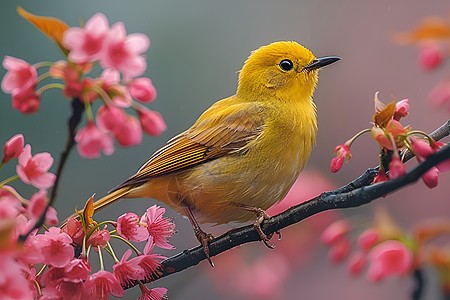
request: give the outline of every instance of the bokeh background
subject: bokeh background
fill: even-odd
[[[449,17],[450,7],[448,0],[419,1],[356,1],[290,1],[286,0],[218,1],[155,1],[151,0],[121,1],[114,0],[42,1],[23,1],[3,1],[0,13],[0,56],[10,55],[24,59],[31,63],[64,59],[57,47],[16,13],[16,6],[20,5],[31,13],[58,17],[71,26],[78,26],[80,17],[87,19],[97,12],[103,12],[112,23],[124,20],[128,33],[141,32],[149,35],[152,44],[148,53],[148,75],[158,90],[158,99],[148,107],[162,113],[169,128],[159,137],[146,137],[140,146],[127,149],[117,148],[113,156],[92,160],[82,159],[74,150],[66,167],[55,206],[61,219],[70,214],[76,206],[80,207],[94,193],[100,196],[135,172],[148,157],[171,137],[190,126],[202,112],[215,101],[233,94],[237,85],[238,71],[251,50],[277,40],[295,40],[309,48],[318,56],[337,55],[343,57],[342,61],[321,71],[320,82],[315,97],[319,114],[319,132],[316,147],[306,168],[327,182],[329,188],[340,186],[357,177],[367,168],[377,165],[377,146],[368,135],[362,138],[352,147],[353,158],[338,174],[330,174],[329,165],[335,146],[344,142],[356,132],[369,126],[373,112],[373,95],[380,90],[380,98],[386,103],[391,101],[391,95],[397,99],[410,98],[410,114],[403,123],[428,132],[443,124],[448,118],[446,110],[432,109],[426,101],[430,89],[448,73],[448,66],[429,73],[420,69],[417,63],[418,50],[413,47],[402,47],[392,43],[392,32],[409,30],[422,18],[433,15]],[[269,299],[408,299],[413,283],[409,278],[388,280],[379,284],[370,283],[364,278],[350,279],[343,266],[330,266],[326,260],[326,247],[318,246],[303,258],[303,263],[285,279],[285,283]],[[41,109],[36,115],[26,116],[12,109],[9,95],[0,94],[0,144],[19,132],[24,134],[26,142],[32,145],[33,153],[48,151],[57,159],[66,139],[66,122],[70,112],[69,100],[64,98],[60,90],[50,90],[43,95]],[[402,226],[409,228],[421,220],[450,216],[449,174],[441,174],[439,186],[431,191],[421,182],[365,206],[340,212],[368,223],[378,205],[386,206]],[[220,289],[206,262],[198,266],[159,281],[153,285],[169,288],[169,299],[249,299]],[[166,215],[175,217],[178,232],[171,240],[178,250],[160,252],[169,256],[197,244],[189,222],[169,209]],[[154,200],[125,200],[101,212],[98,218],[114,218],[129,210],[141,214]],[[426,300],[435,298],[436,285],[427,272]],[[16,184],[24,196],[29,196],[35,190]],[[137,288],[127,292],[126,298],[136,298],[141,294]],[[2,172],[2,178],[14,172],[14,165],[8,165]],[[268,264],[274,278],[279,270]],[[262,252],[274,251],[257,244]],[[318,233],[308,243],[317,244]],[[227,229],[213,228],[214,233]],[[6,70],[0,69],[0,77]]]

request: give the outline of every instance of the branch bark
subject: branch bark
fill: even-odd
[[[336,190],[322,193],[321,195],[302,203],[268,219],[261,226],[264,232],[268,235],[294,224],[323,211],[334,209],[355,207],[363,205],[416,181],[431,168],[443,161],[450,158],[450,144],[447,144],[435,153],[409,171],[404,176],[392,180],[371,185],[372,180],[377,174],[378,167],[366,170],[362,175],[350,183]],[[260,236],[252,225],[249,225],[231,230],[220,236],[213,239],[209,244],[210,256],[214,256],[240,245],[251,242],[260,241]],[[193,248],[185,250],[178,254],[163,261],[161,267],[153,276],[153,281],[178,272],[196,265],[206,258],[202,247],[198,246]],[[450,135],[450,119],[445,124],[430,134],[436,141]],[[415,155],[405,154],[407,161]]]

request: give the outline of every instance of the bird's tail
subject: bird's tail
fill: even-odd
[[[128,194],[132,188],[131,186],[126,186],[112,192],[100,199],[94,202],[94,213],[95,213],[112,204]],[[75,213],[74,214],[69,217],[77,218],[79,214]],[[84,210],[79,211],[82,213],[83,211]],[[66,223],[65,221],[64,224]]]

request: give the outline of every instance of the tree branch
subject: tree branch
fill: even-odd
[[[350,183],[334,191],[329,192],[325,192],[314,198],[293,207],[265,221],[261,226],[264,232],[268,235],[294,224],[323,211],[334,209],[356,207],[365,204],[412,183],[416,181],[432,167],[450,158],[450,144],[447,144],[425,160],[417,165],[403,176],[392,180],[371,185],[372,182],[377,173],[378,167],[366,170],[362,175]],[[218,237],[213,239],[209,244],[210,256],[214,256],[226,251],[239,245],[260,240],[260,236],[252,225],[242,227],[233,229]],[[206,258],[202,247],[198,246],[191,249],[187,249],[180,253],[163,261],[161,267],[153,276],[153,281],[196,265]],[[445,124],[430,134],[436,141],[450,135],[450,119]],[[406,155],[405,161],[415,156],[411,153]]]

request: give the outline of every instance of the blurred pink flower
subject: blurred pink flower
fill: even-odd
[[[401,161],[399,156],[398,153],[394,153],[392,156],[391,162],[389,164],[389,177],[390,179],[394,179],[400,177],[404,175],[406,171],[406,168],[403,162]]]
[[[369,252],[368,257],[369,267],[367,275],[369,279],[376,282],[392,275],[406,275],[410,270],[413,263],[413,256],[411,250],[398,240],[387,240],[377,245]]]
[[[24,90],[15,89],[12,93],[12,108],[19,110],[24,114],[28,114],[35,113],[39,110],[40,106],[40,95],[36,94],[33,88]]]
[[[109,299],[110,294],[117,297],[122,297],[125,293],[122,287],[119,282],[113,274],[107,271],[101,270],[89,276],[85,283],[85,287],[87,295],[91,298],[100,300],[104,300]]]
[[[450,113],[450,80],[448,80],[439,83],[435,85],[428,95],[428,102],[433,106],[438,107],[442,107],[442,106],[446,107],[448,112]]]
[[[77,282],[62,280],[58,285],[58,289],[60,297],[62,297],[59,299],[70,300],[80,300],[85,299],[85,286],[84,282]],[[48,300],[53,300],[56,298],[51,298]]]
[[[21,154],[24,147],[24,138],[22,134],[16,134],[10,139],[6,142],[3,148],[4,155],[3,153],[2,163],[6,163],[10,160],[14,158],[16,158]]]
[[[347,257],[350,252],[351,248],[351,243],[346,237],[342,237],[344,238],[341,238],[331,245],[331,246],[328,253],[328,260],[332,263],[338,263],[340,262]]]
[[[142,127],[145,132],[153,136],[158,136],[164,131],[168,128],[167,127],[160,113],[158,112],[149,110],[145,108],[141,108],[137,111],[138,113],[139,119]]]
[[[60,228],[56,227],[50,227],[49,231],[45,232],[42,246],[41,250],[44,257],[43,262],[48,265],[51,265],[55,267],[63,267],[69,263],[73,259],[74,255],[74,248],[71,246],[72,240],[68,234],[61,232]]]
[[[139,77],[141,78],[136,78],[132,80],[131,81],[128,85],[128,89],[132,97],[137,100],[148,103],[152,102],[156,99],[157,95],[156,90],[152,83],[152,82],[149,78],[145,77]]]
[[[431,167],[423,176],[422,174],[422,179],[426,185],[430,188],[433,188],[437,186],[438,184],[439,174],[440,172],[438,168],[436,167]]]
[[[23,275],[20,265],[15,260],[13,256],[0,252],[0,298],[3,299],[31,300],[34,299],[32,291],[29,288],[27,281]]]
[[[104,52],[100,58],[100,63],[103,68],[109,68],[118,70],[122,72],[126,78],[138,76],[143,74],[147,66],[144,57],[138,54],[147,51],[150,45],[150,41],[146,35],[137,33],[133,34],[127,36],[124,24],[121,22],[117,22],[112,26],[107,38]]]
[[[118,235],[119,235],[128,240],[133,241],[139,242],[148,239],[149,233],[146,227],[140,225],[140,217],[134,213],[125,213],[118,218],[117,223],[117,227],[116,227]]]
[[[46,190],[41,190],[38,192],[33,194],[29,202],[26,207],[26,210],[31,219],[36,219],[40,218],[44,210],[48,203],[47,192]]]
[[[18,161],[19,163],[16,168],[16,171],[20,179],[25,183],[30,184],[38,188],[45,189],[51,187],[54,183],[56,177],[54,174],[47,172],[53,164],[53,159],[51,155],[47,152],[39,153],[33,156],[31,154],[31,145],[26,145],[23,150],[23,151],[19,156]]]
[[[108,69],[104,69],[100,77],[102,84],[102,88],[105,90],[107,90],[111,88],[112,86],[117,85],[119,84],[120,80],[120,74],[117,70],[106,68]]]
[[[365,252],[366,252],[378,241],[379,237],[379,235],[377,231],[376,231],[372,228],[368,228],[359,235],[357,240],[357,244],[360,249]]]
[[[107,132],[115,131],[113,130],[119,126],[120,123],[125,122],[125,118],[126,114],[122,109],[113,105],[102,105],[97,112],[97,123],[99,128]]]
[[[92,234],[89,238],[87,242],[87,245],[92,245],[90,246],[97,248],[99,245],[102,249],[103,248],[106,246],[110,239],[110,234],[108,230],[106,230],[106,226],[105,224],[105,228],[97,231]]]
[[[162,287],[156,288],[150,290],[147,288],[146,288],[144,284],[140,283],[139,282],[139,286],[141,290],[142,294],[138,299],[139,300],[158,300],[169,299],[164,295],[167,293],[167,289]]]
[[[48,225],[50,225],[54,226],[58,225],[59,221],[58,222],[57,212],[53,207],[49,206],[46,213],[45,222]]]
[[[37,70],[31,65],[24,60],[9,56],[5,56],[3,63],[3,67],[8,71],[3,78],[1,85],[1,87],[4,92],[9,94],[16,90],[17,91],[27,91],[33,88],[37,83]]]
[[[102,131],[96,127],[94,123],[91,120],[87,125],[87,126],[80,130],[75,137],[75,141],[78,143],[77,148],[80,155],[84,158],[92,159],[100,157],[100,151],[103,151],[104,154],[109,156],[114,152],[114,148],[113,141],[112,137]]]
[[[408,101],[408,99],[403,99],[403,100],[396,102],[396,110],[393,119],[398,121],[400,118],[405,117],[408,115],[409,106]]]
[[[330,168],[331,172],[335,173],[339,171],[345,162],[349,160],[351,157],[351,155],[349,147],[347,144],[339,145],[335,148],[334,153],[338,155],[332,159]]]
[[[104,45],[109,29],[109,24],[106,16],[101,13],[96,13],[85,24],[84,28],[74,27],[69,28],[64,32],[63,41],[64,46],[70,50],[68,57],[70,60],[76,63],[80,63],[93,62],[101,58],[104,52]]]
[[[329,245],[336,243],[339,240],[343,238],[350,232],[351,226],[350,222],[349,221],[345,219],[341,219],[334,222],[329,225],[323,232],[321,236],[321,240],[324,244]]]
[[[132,250],[128,249],[123,255],[120,261],[113,265],[113,273],[114,275],[122,286],[130,286],[134,280],[143,280],[145,276],[144,271],[138,266],[138,261],[134,260],[127,261],[132,254]]]
[[[24,247],[20,257],[20,261],[25,263],[32,264],[42,263],[44,261],[45,257],[42,250],[43,246],[48,243],[48,239],[42,234],[37,235],[35,230],[27,238],[24,243]],[[20,232],[20,234],[23,234],[32,228],[26,228],[28,229]],[[19,217],[22,216],[23,218],[18,219],[23,222],[24,215],[19,215]],[[32,222],[33,226],[35,222]]]
[[[66,281],[75,282],[79,282],[87,280],[88,277],[91,270],[90,264],[85,259],[73,258],[64,268],[64,275],[65,273],[64,280]]]
[[[171,222],[171,219],[165,218],[162,216],[165,212],[165,208],[154,205],[148,208],[142,219],[143,222],[147,223],[147,229],[154,242],[158,247],[166,249],[173,249],[176,248],[168,243],[170,238],[175,232],[175,224]]]
[[[418,58],[419,64],[422,68],[423,69],[427,71],[431,70],[435,68],[442,63],[443,59],[443,54],[441,49],[437,43],[426,43],[421,46],[420,52]]]
[[[138,145],[142,142],[142,129],[140,123],[136,117],[130,115],[126,115],[122,122],[118,123],[114,128],[112,132],[113,135],[119,144],[124,147],[129,147],[133,146]]]
[[[366,255],[362,252],[357,252],[353,254],[352,254],[349,260],[347,267],[347,269],[350,275],[355,276],[360,274],[365,265],[366,261]]]

